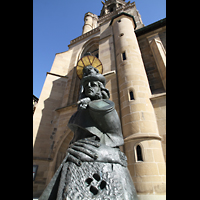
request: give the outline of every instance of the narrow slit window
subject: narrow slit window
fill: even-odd
[[[130,100],[135,100],[134,97],[133,91],[131,91],[129,92],[130,96]]]
[[[137,157],[137,161],[143,161],[142,150],[140,145],[137,145],[136,150]]]
[[[126,60],[126,53],[124,51],[122,54],[123,61]]]
[[[33,181],[35,180],[36,172],[37,174],[38,165],[33,165]]]

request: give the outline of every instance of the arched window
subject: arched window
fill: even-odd
[[[85,43],[83,47],[83,52],[82,50],[81,54],[78,59],[80,59],[80,58],[85,56],[85,54],[86,56],[89,51],[90,53],[90,54],[97,57],[98,59],[99,55],[99,37],[95,37],[97,38],[93,38],[86,43]]]
[[[134,95],[132,90],[131,89],[129,93],[130,97],[130,100],[134,100]]]
[[[140,145],[137,145],[136,148],[137,161],[143,161],[142,150]]]

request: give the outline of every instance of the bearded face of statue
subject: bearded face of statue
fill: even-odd
[[[89,97],[92,102],[92,100],[105,99],[109,99],[110,95],[109,92],[109,90],[105,88],[105,77],[101,74],[99,73],[98,69],[97,69],[90,65],[89,65],[83,68],[83,77],[81,81],[82,86],[81,90],[81,95],[79,99],[81,100],[81,99]]]
[[[84,85],[85,95],[91,99],[92,100],[100,99],[102,97],[101,93],[101,89],[100,89],[98,81],[90,81],[88,82]]]

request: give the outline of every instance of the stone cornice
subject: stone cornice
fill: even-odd
[[[135,133],[137,134],[133,134],[125,138],[124,137],[124,142],[128,142],[132,140],[153,140],[151,139],[161,140],[162,138],[162,137],[156,134],[150,133]]]
[[[98,32],[99,30],[100,32],[100,27],[96,27],[98,28],[93,29],[90,31],[72,40],[71,40],[69,45],[68,46],[70,49],[70,45],[71,46],[76,43],[82,40],[83,39],[84,39],[89,36]]]
[[[150,97],[150,100],[155,100],[157,98],[163,98],[165,96],[166,98],[166,92],[162,92],[164,93],[155,94]]]
[[[49,75],[57,76],[63,78],[69,78],[66,76],[64,76],[57,74],[49,72],[47,72],[46,75],[51,74]]]

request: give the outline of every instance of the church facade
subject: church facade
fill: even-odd
[[[38,198],[50,181],[65,156],[69,144],[73,137],[73,133],[67,126],[69,120],[72,115],[77,109],[77,103],[79,95],[80,81],[76,73],[76,69],[77,61],[88,52],[99,58],[103,65],[103,74],[106,79],[106,87],[110,92],[110,100],[115,103],[115,107],[120,118],[124,140],[124,145],[119,148],[127,155],[128,168],[135,186],[139,200],[161,200],[165,199],[166,189],[166,19],[160,20],[145,27],[134,2],[126,2],[123,0],[108,0],[103,2],[100,17],[88,11],[84,17],[84,23],[82,35],[72,40],[68,46],[70,50],[56,54],[52,67],[50,72],[47,72],[46,79],[36,108],[33,117],[33,197]]]

